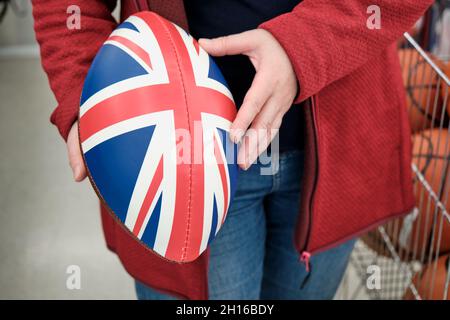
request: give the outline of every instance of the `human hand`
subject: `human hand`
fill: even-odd
[[[200,46],[212,56],[236,55],[241,54],[248,56],[256,71],[254,79],[250,88],[247,93],[230,130],[230,139],[236,143],[241,142],[238,158],[238,163],[245,171],[268,146],[280,128],[283,116],[289,109],[297,93],[297,80],[291,63],[286,53],[282,47],[271,33],[262,29],[256,29],[241,33],[213,39],[199,39]]]
[[[78,122],[75,122],[70,131],[67,140],[67,148],[70,167],[72,168],[73,175],[75,182],[80,182],[84,180],[87,175],[85,166],[83,160],[79,143],[78,128]]]

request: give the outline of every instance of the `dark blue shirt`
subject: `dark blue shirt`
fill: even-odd
[[[238,33],[256,28],[262,23],[284,13],[291,11],[300,1],[295,0],[184,0],[191,35],[197,38],[211,38]],[[250,87],[256,71],[247,56],[235,56],[219,57],[215,59],[225,78],[234,97],[237,107],[241,105],[247,91]],[[300,105],[293,105],[284,117],[280,130],[280,151],[294,150],[302,148],[303,140],[303,114]]]

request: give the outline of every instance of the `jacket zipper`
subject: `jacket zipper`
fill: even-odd
[[[305,218],[299,223],[302,223],[301,227],[300,236],[302,237],[301,242],[296,246],[300,255],[300,261],[305,264],[307,275],[300,286],[303,288],[309,278],[312,268],[310,261],[311,253],[307,251],[309,243],[312,223],[314,198],[316,190],[318,178],[319,163],[318,154],[318,126],[316,117],[317,107],[317,96],[312,96],[309,101],[310,103],[309,110],[306,111],[307,117],[309,117],[312,130],[310,130],[312,134],[312,158],[308,160],[314,162],[313,169],[314,170],[311,189],[305,214]]]
[[[314,163],[315,161],[314,169],[315,167],[313,186],[308,207],[309,207],[309,214],[307,234],[304,245],[303,250],[306,250],[309,244],[313,213],[314,198],[316,190],[318,180],[319,166],[319,157],[318,150],[319,152],[318,141],[318,126],[316,117],[317,105],[318,105],[317,100],[317,96],[313,96],[311,99],[311,122],[313,126],[314,140]]]

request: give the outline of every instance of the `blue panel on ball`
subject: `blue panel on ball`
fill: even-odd
[[[227,83],[220,70],[210,55],[209,57],[209,61],[210,65],[209,70],[208,77],[215,80],[219,82],[225,86],[228,87]]]
[[[133,30],[137,32],[139,32],[139,30],[131,23],[126,21],[122,23],[116,28],[119,29],[128,29]]]
[[[102,196],[108,205],[123,223],[124,222],[136,181],[139,173],[154,130],[154,126],[144,127],[115,137],[100,144],[85,153],[85,157],[91,176]]]
[[[214,195],[213,204],[213,209],[211,227],[208,242],[209,245],[215,237],[217,225],[218,215],[217,205],[216,198]]]
[[[137,62],[122,50],[117,47],[111,45],[105,44],[101,49],[94,60],[89,71],[84,84],[81,100],[81,105],[94,94],[107,87],[120,81],[141,75],[147,74],[147,71]],[[120,61],[120,66],[116,65],[118,61]]]
[[[237,164],[238,145],[232,142],[227,131],[218,128],[220,138],[225,152],[230,182],[230,201],[232,201],[236,188],[237,181],[239,172],[239,168]]]
[[[141,239],[143,242],[151,248],[155,247],[154,246],[155,241],[158,228],[159,221],[161,210],[161,206],[163,194],[162,193],[159,197],[157,202],[152,212],[143,235]]]

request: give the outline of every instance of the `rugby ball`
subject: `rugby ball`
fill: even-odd
[[[81,98],[79,114],[79,132],[80,144],[90,180],[99,197],[121,225],[150,250],[171,261],[178,262],[191,262],[205,251],[224,223],[237,182],[237,146],[229,140],[229,128],[236,115],[236,106],[222,74],[212,59],[185,30],[154,13],[141,12],[131,16],[116,28],[103,45],[96,56],[86,77]]]

